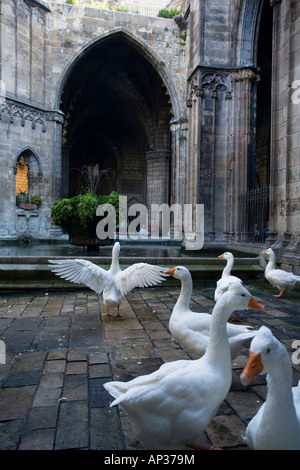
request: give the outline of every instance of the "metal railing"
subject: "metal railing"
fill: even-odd
[[[157,2],[133,0],[120,0],[117,4],[124,11],[130,13],[137,13],[141,15],[153,17],[157,17],[159,10],[163,8],[165,2],[162,3],[158,1]],[[116,9],[112,2],[110,2],[103,0],[77,0],[77,4],[79,5],[102,9],[102,10],[107,9],[113,11]]]
[[[239,199],[239,228],[240,240],[241,242],[260,243],[264,243],[266,239],[267,235],[269,216],[269,197],[270,191],[268,186],[263,188],[258,188],[250,189],[240,194]]]

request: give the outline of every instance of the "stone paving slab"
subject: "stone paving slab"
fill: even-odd
[[[121,408],[110,408],[111,396],[102,388],[105,382],[111,380],[129,380],[139,375],[147,374],[159,368],[164,361],[196,358],[173,340],[168,329],[170,314],[179,294],[180,287],[175,280],[165,286],[133,290],[121,306],[121,318],[101,316],[106,311],[100,298],[90,290],[67,290],[5,293],[0,291],[0,338],[6,344],[6,364],[0,364],[0,450],[56,450],[63,449],[120,450],[138,450],[142,449],[127,415]],[[214,445],[223,449],[247,449],[242,438],[246,425],[264,401],[266,394],[265,376],[260,376],[249,388],[240,385],[239,376],[247,360],[248,349],[244,347],[232,363],[233,379],[231,390],[203,435],[199,437],[199,442],[205,445]],[[254,296],[264,304],[265,310],[261,312],[251,310],[238,313],[243,321],[256,327],[267,324],[276,336],[284,343],[291,356],[295,351],[292,347],[294,340],[300,339],[300,291],[289,292],[283,299],[273,298],[274,290],[262,279],[245,284]],[[191,305],[195,311],[210,312],[213,306],[214,284],[195,283]],[[296,385],[300,377],[300,365],[293,364],[293,380]]]

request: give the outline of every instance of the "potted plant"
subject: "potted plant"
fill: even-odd
[[[42,200],[41,196],[37,195],[33,195],[32,197],[31,195],[30,201],[31,199],[31,204],[35,204],[37,207],[38,208],[42,202],[43,198]]]
[[[42,198],[38,195],[34,195],[30,198],[30,202],[28,196],[28,195],[26,191],[21,191],[17,194],[16,199],[16,204],[20,209],[29,210],[36,210],[42,202]]]
[[[113,190],[109,196],[100,195],[100,187],[103,182],[111,176],[111,169],[106,169],[100,170],[98,163],[89,165],[84,165],[81,169],[73,168],[69,171],[71,172],[75,181],[77,180],[77,190],[79,194],[69,199],[65,198],[53,204],[51,210],[52,219],[56,225],[60,226],[69,236],[69,242],[74,245],[87,247],[88,251],[99,249],[100,245],[113,244],[113,239],[108,239],[102,240],[97,237],[96,230],[96,226],[100,219],[96,215],[96,211],[98,206],[106,203],[115,206],[117,220],[119,215],[119,195]]]
[[[28,196],[26,191],[19,191],[19,192],[16,196],[16,205],[19,206],[21,204],[26,204],[28,201]]]
[[[52,205],[51,212],[52,219],[56,225],[60,226],[69,236],[69,242],[74,245],[79,246],[86,246],[89,252],[99,248],[99,246],[113,244],[113,239],[100,240],[97,236],[96,231],[96,226],[100,219],[96,215],[97,207],[101,204],[110,204],[115,207],[117,219],[118,219],[119,201],[119,195],[114,190],[109,196],[99,196],[94,193],[88,192],[84,194],[80,194],[68,199],[66,198],[56,202]]]
[[[16,203],[19,208],[25,210],[33,210],[37,209],[37,205],[29,202],[27,193],[25,191],[21,191],[17,194],[16,199]]]

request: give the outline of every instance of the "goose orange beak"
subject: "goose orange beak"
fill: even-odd
[[[251,296],[248,306],[250,308],[262,310],[265,308],[257,301]]]
[[[223,258],[224,257],[224,253],[220,255],[219,254],[218,258]]]
[[[173,268],[169,269],[163,272],[166,274],[173,275],[174,275],[175,269],[176,268]]]
[[[256,376],[263,370],[264,366],[263,366],[260,353],[256,354],[255,354],[250,351],[248,361],[240,376],[240,380],[243,385],[249,385]]]

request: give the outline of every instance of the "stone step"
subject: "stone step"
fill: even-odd
[[[62,288],[64,289],[80,287],[81,286],[70,282],[63,279],[51,272],[51,268],[48,264],[48,257],[2,257],[0,260],[0,288],[2,289],[41,288]],[[218,280],[221,276],[225,263],[216,258],[190,258],[186,257],[174,258],[124,258],[120,257],[120,264],[122,269],[139,262],[148,262],[152,264],[160,265],[166,268],[174,267],[178,265],[182,265],[188,267],[192,274],[194,280],[214,281]],[[260,260],[257,256],[256,258],[245,257],[236,259],[232,273],[244,280],[260,277],[263,273],[263,269],[260,265]],[[80,257],[99,265],[105,269],[109,269],[111,260],[109,257],[105,258],[93,257]],[[177,281],[170,277],[163,284]],[[50,259],[61,259],[69,257],[53,257]]]

